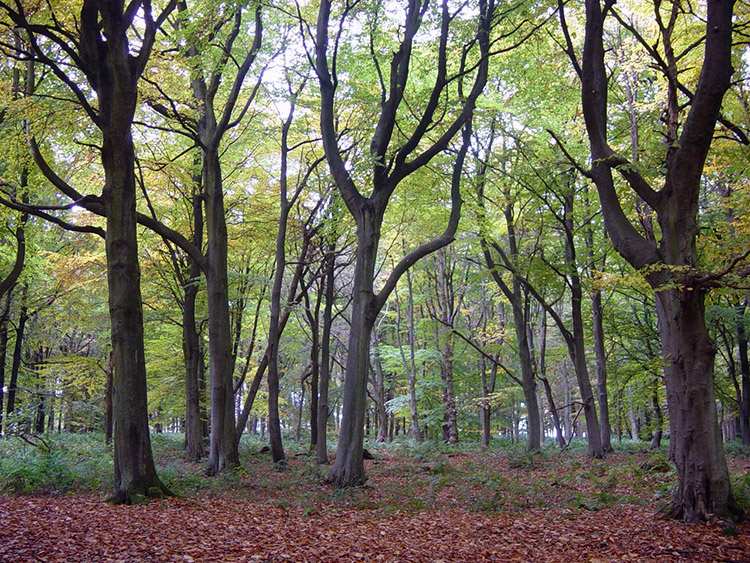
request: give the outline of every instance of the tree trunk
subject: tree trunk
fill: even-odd
[[[424,14],[419,3],[410,3],[406,10],[403,31],[398,40],[399,46],[392,56],[389,77],[381,82],[382,102],[370,144],[368,162],[372,161],[370,195],[365,197],[358,189],[340,148],[335,105],[337,77],[335,64],[329,65],[328,42],[332,3],[320,1],[316,28],[315,65],[320,91],[320,125],[323,147],[332,177],[357,227],[357,251],[352,288],[352,310],[343,404],[343,418],[336,459],[331,476],[333,484],[340,487],[361,485],[366,481],[362,456],[364,414],[366,403],[370,337],[375,319],[406,270],[423,257],[452,242],[457,229],[462,201],[459,190],[462,169],[471,134],[470,122],[476,101],[486,84],[489,55],[489,37],[493,19],[494,3],[482,4],[474,43],[479,59],[471,76],[462,75],[462,82],[473,81],[455,117],[448,122],[433,142],[426,143],[426,135],[438,121],[437,114],[444,91],[453,81],[447,75],[447,33],[452,19],[456,17],[444,3],[439,16],[443,38],[437,45],[437,75],[433,90],[413,132],[409,134],[399,128],[400,107],[404,99],[413,43]],[[410,252],[394,266],[377,295],[373,291],[375,270],[382,223],[390,198],[403,179],[426,165],[438,154],[448,149],[449,143],[463,127],[462,146],[456,157],[451,180],[451,207],[449,220],[443,232]],[[392,138],[396,130],[406,135],[406,142]]]
[[[604,344],[603,315],[602,296],[600,291],[595,291],[592,300],[593,330],[597,378],[596,384],[600,419],[600,428],[602,449],[606,453],[612,452],[611,437],[611,431],[607,385],[607,379],[606,356]]]
[[[582,285],[578,269],[574,239],[573,210],[574,193],[571,185],[571,191],[566,195],[564,203],[565,253],[569,273],[571,294],[571,312],[573,328],[572,333],[565,331],[564,335],[579,386],[586,425],[589,457],[596,458],[605,457],[601,439],[601,432],[589,376],[586,359],[585,338],[582,309],[583,293]]]
[[[105,417],[104,421],[105,433],[105,444],[110,444],[113,438],[114,422],[113,404],[114,366],[114,360],[113,353],[110,351],[108,363],[105,369],[106,384],[105,387]]]
[[[315,306],[310,317],[311,339],[311,349],[310,353],[311,371],[310,426],[310,453],[315,452],[318,435],[318,409],[319,393],[320,371],[320,309],[322,297],[322,287],[319,287],[316,297]],[[307,300],[307,291],[305,294]]]
[[[306,389],[305,381],[310,375],[310,373],[306,373],[301,377],[300,382],[300,399],[298,407],[296,426],[295,433],[295,441],[299,443],[301,439],[301,432],[305,401]]]
[[[387,419],[385,384],[385,379],[378,348],[379,344],[378,330],[373,330],[373,345],[374,351],[372,360],[374,376],[373,387],[373,398],[375,403],[376,417],[378,428],[378,432],[376,438],[376,442],[385,442],[386,437],[384,423]]]
[[[208,250],[206,279],[207,285],[209,348],[209,383],[211,391],[210,436],[209,457],[206,466],[206,472],[211,475],[217,474],[225,468],[239,465],[238,447],[235,438],[235,423],[233,385],[233,363],[230,318],[228,300],[228,269],[227,265],[228,245],[220,161],[217,147],[213,146],[203,157],[203,178]]]
[[[0,436],[3,432],[4,412],[4,405],[5,375],[6,371],[5,369],[7,357],[8,335],[8,326],[10,314],[11,303],[12,303],[10,291],[5,294],[5,303],[0,314]]]
[[[481,408],[482,432],[482,447],[486,448],[489,447],[491,440],[491,421],[492,407],[489,399],[489,395],[494,392],[497,376],[498,366],[495,362],[490,369],[490,375],[488,380],[486,372],[486,363],[483,355],[480,360],[480,365],[482,389],[482,398],[483,400]]]
[[[332,312],[334,297],[335,265],[335,245],[330,243],[326,257],[325,300],[323,315],[323,323],[321,343],[321,364],[317,418],[317,426],[316,459],[319,464],[328,464],[327,445],[327,428],[329,416],[329,404],[328,397],[330,377],[330,345],[332,322]]]
[[[278,406],[279,398],[279,352],[278,348],[281,332],[280,328],[281,294],[284,272],[286,265],[285,246],[286,242],[286,227],[289,209],[286,200],[285,194],[283,194],[276,243],[276,268],[271,296],[270,317],[268,335],[268,425],[271,451],[273,463],[280,469],[284,467],[286,460],[282,439]]]
[[[704,297],[708,287],[698,263],[696,244],[701,180],[724,95],[729,87],[732,73],[732,40],[733,0],[708,0],[704,60],[687,115],[683,120],[679,114],[677,83],[677,59],[671,44],[672,24],[660,28],[665,60],[663,69],[668,89],[665,122],[665,155],[658,157],[664,164],[663,184],[657,192],[626,159],[614,152],[607,142],[608,79],[603,38],[605,13],[599,0],[587,0],[584,48],[580,66],[582,106],[591,149],[592,168],[589,172],[597,187],[606,229],[615,248],[635,268],[656,266],[646,279],[654,290],[664,361],[664,371],[670,419],[670,456],[677,466],[678,480],[669,515],[692,522],[709,518],[711,514],[723,516],[742,514],[733,496],[716,416],[713,367],[715,350],[705,325]],[[613,169],[621,174],[632,190],[655,211],[660,227],[660,241],[658,245],[641,234],[624,212],[613,177]],[[679,16],[679,3],[672,4],[673,17]]]
[[[499,273],[491,251],[491,247],[500,252],[500,247],[488,240],[483,227],[480,233],[480,240],[485,261],[494,281],[511,305],[512,316],[521,376],[516,381],[520,383],[524,396],[527,413],[528,429],[526,444],[527,451],[537,451],[541,446],[541,426],[538,414],[539,410],[530,344],[528,336],[528,301],[522,290],[522,282],[515,269],[520,257],[520,252],[515,228],[514,205],[509,192],[505,191],[506,203],[503,212],[507,227],[507,252],[500,253],[503,264],[514,275],[509,285]],[[481,183],[478,190],[479,200],[483,203],[485,184]],[[485,211],[482,203],[480,205],[480,222],[484,221]]]
[[[436,252],[438,305],[440,312],[440,327],[438,331],[438,343],[441,354],[440,375],[443,382],[444,424],[443,429],[444,439],[447,443],[454,444],[458,443],[458,435],[456,405],[453,383],[453,357],[454,351],[452,326],[456,308],[452,265],[447,264],[448,258],[444,247]]]
[[[713,376],[715,348],[706,330],[703,292],[668,289],[656,292],[656,305],[665,361],[664,370],[670,418],[670,457],[677,465],[678,483],[669,513],[671,517],[693,522],[706,518],[707,513],[724,516],[737,515],[740,511],[732,494],[720,430],[717,421]]]
[[[366,482],[363,459],[364,423],[364,414],[366,409],[370,343],[373,326],[379,309],[373,291],[374,272],[380,235],[381,215],[373,214],[368,204],[362,211],[363,219],[357,222],[357,251],[352,292],[352,308],[342,408],[342,418],[336,458],[330,478],[333,485],[339,487],[361,486]]]
[[[397,288],[394,289],[396,312],[396,339],[403,366],[407,375],[409,390],[410,416],[411,423],[410,432],[413,439],[418,442],[421,438],[419,426],[418,407],[416,392],[416,368],[415,355],[416,349],[414,319],[413,290],[410,269],[406,271],[407,288],[407,310],[409,357],[405,354],[401,333],[401,316],[402,310]],[[380,430],[385,441],[386,430]]]
[[[203,439],[204,438],[202,421],[200,380],[204,360],[198,333],[196,329],[195,307],[198,290],[198,284],[200,272],[195,276],[191,276],[184,288],[184,297],[182,321],[183,345],[183,352],[186,370],[185,390],[186,394],[185,423],[185,456],[188,461],[199,461],[205,454]]]
[[[553,394],[551,386],[546,376],[547,368],[546,359],[547,337],[547,315],[546,310],[543,310],[540,325],[540,336],[538,368],[537,377],[542,382],[545,394],[549,407],[555,431],[555,435],[557,443],[561,450],[565,449],[567,445],[565,439],[564,431],[562,427],[558,410]]]
[[[143,330],[135,209],[134,149],[128,119],[127,123],[115,123],[109,128],[105,128],[102,157],[106,180],[103,196],[107,212],[106,248],[112,345],[114,362],[113,394],[114,442],[114,487],[113,502],[131,504],[147,497],[160,497],[169,493],[157,476],[153,460],[149,432]],[[114,100],[134,108],[136,93],[134,82],[130,91],[115,97],[110,111],[114,111]],[[127,53],[120,54],[127,59]]]
[[[201,402],[202,395],[200,381],[204,374],[204,355],[196,323],[195,311],[201,273],[200,265],[194,259],[189,258],[190,269],[187,279],[184,278],[183,289],[184,295],[182,318],[183,353],[186,369],[185,448],[185,456],[188,461],[199,461],[205,454]],[[197,193],[193,193],[192,200],[193,236],[192,243],[200,250],[202,246],[204,224],[203,220],[202,197]],[[200,186],[200,178],[194,178],[195,185]]]
[[[409,349],[408,374],[410,405],[411,429],[412,438],[417,442],[421,441],[421,437],[419,425],[418,406],[416,391],[416,363],[415,359],[416,345],[416,338],[414,308],[413,291],[411,272],[407,270],[406,274],[408,295],[407,314],[408,319]]]
[[[651,397],[654,416],[652,435],[651,449],[655,450],[660,447],[663,433],[663,418],[658,395],[658,386],[660,382],[658,378],[654,382],[652,388],[652,397]]]
[[[746,334],[744,313],[747,302],[745,301],[741,307],[737,307],[737,313],[736,328],[741,380],[740,415],[741,440],[743,445],[750,445],[750,362],[748,359],[748,339]]]
[[[10,377],[7,392],[6,423],[6,430],[7,432],[13,422],[12,415],[15,409],[15,405],[17,393],[18,379],[21,365],[26,322],[28,321],[28,309],[25,303],[21,307],[15,333],[15,337],[14,350],[12,360]],[[27,286],[24,286],[23,297],[21,298],[25,301],[27,292]]]
[[[444,434],[444,440],[451,444],[455,444],[459,441],[458,436],[457,419],[455,395],[453,385],[453,346],[450,335],[444,335],[444,341],[441,347],[442,360],[440,372],[443,383],[443,399],[445,411]]]

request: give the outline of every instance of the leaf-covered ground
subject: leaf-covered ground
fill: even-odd
[[[48,562],[259,562],[350,561],[439,562],[521,561],[598,563],[607,562],[750,562],[750,524],[740,524],[738,536],[728,535],[719,523],[691,525],[657,519],[655,512],[668,497],[673,475],[662,459],[642,454],[618,454],[602,462],[571,455],[529,456],[479,452],[409,456],[385,452],[367,463],[370,477],[367,488],[340,492],[321,483],[322,470],[306,458],[293,458],[286,473],[274,472],[265,456],[254,455],[244,471],[204,484],[196,466],[185,466],[181,482],[193,483],[186,496],[141,506],[111,506],[90,495],[0,497],[0,561],[7,563]],[[750,461],[734,459],[732,473],[746,482]]]

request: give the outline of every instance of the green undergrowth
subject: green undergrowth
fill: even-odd
[[[431,442],[415,442],[405,437],[387,444],[365,443],[374,458],[365,462],[368,480],[365,486],[349,489],[336,489],[326,482],[332,466],[318,464],[306,441],[285,440],[287,463],[283,472],[272,464],[265,440],[245,435],[240,446],[241,465],[214,477],[206,477],[203,464],[183,461],[181,435],[162,434],[153,436],[152,442],[158,473],[165,486],[184,498],[229,497],[311,515],[334,509],[375,510],[386,516],[391,512],[455,509],[486,513],[521,512],[562,506],[571,513],[607,509],[617,505],[649,504],[657,508],[669,501],[677,477],[664,449],[652,453],[644,443],[627,443],[603,460],[587,459],[585,444],[575,442],[564,453],[548,442],[539,452],[525,452],[522,445],[496,441],[486,450],[471,442],[454,445]],[[64,494],[68,493],[109,494],[112,481],[112,455],[101,434],[56,434],[40,438],[9,437],[0,440],[0,494]],[[750,506],[750,477],[747,452],[729,449],[735,496],[747,510]],[[331,458],[335,453],[335,441],[328,450]]]
[[[103,436],[80,434],[55,434],[42,437],[22,436],[10,436],[0,440],[0,492],[15,494],[58,494],[76,492],[97,492],[106,490],[112,478],[112,457],[110,448],[104,445]]]

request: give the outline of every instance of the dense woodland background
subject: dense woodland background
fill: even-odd
[[[477,27],[487,3],[343,2],[331,6],[328,53],[322,52],[318,4],[203,0],[196,2],[135,2],[122,31],[139,62],[132,93],[132,179],[140,215],[137,240],[148,395],[147,420],[151,433],[184,433],[187,459],[206,460],[214,473],[237,461],[221,443],[238,441],[243,432],[270,437],[275,464],[284,468],[284,442],[307,441],[320,462],[326,462],[342,422],[346,365],[350,351],[356,262],[364,240],[342,182],[358,186],[366,198],[388,190],[371,269],[381,299],[369,339],[363,433],[377,443],[407,435],[414,441],[476,442],[485,445],[500,438],[538,449],[545,440],[565,446],[574,438],[599,441],[588,454],[599,458],[625,439],[660,445],[670,429],[653,273],[669,270],[668,286],[690,292],[689,275],[704,276],[706,324],[716,349],[712,381],[722,438],[750,445],[750,364],[748,360],[748,143],[747,2],[736,2],[731,60],[734,71],[700,180],[694,264],[633,267],[609,243],[597,194],[576,64],[586,31],[583,2],[522,2],[495,5],[489,42]],[[113,47],[106,9],[101,9],[105,40],[91,47],[85,11],[101,3],[87,2],[2,2],[0,203],[0,406],[3,436],[100,432],[112,437],[114,360],[104,233],[114,233],[110,203],[109,128],[126,104],[103,94],[107,80],[93,70],[94,52]],[[623,158],[617,188],[624,213],[644,239],[659,240],[662,228],[651,205],[626,187],[634,173],[655,186],[662,185],[702,68],[706,12],[704,2],[608,2],[603,38],[609,88],[607,140]],[[329,108],[322,57],[326,57],[336,91]],[[417,261],[414,252],[442,235],[446,239]],[[335,142],[341,165],[335,168],[327,142]]]

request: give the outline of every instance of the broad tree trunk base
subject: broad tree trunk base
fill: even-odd
[[[722,523],[730,529],[734,528],[734,523],[744,520],[744,512],[730,492],[726,505],[718,506],[709,506],[703,494],[686,496],[678,491],[671,503],[659,512],[659,516],[665,519],[675,519],[690,523],[707,522]]]
[[[133,483],[125,490],[118,490],[104,501],[108,503],[118,505],[134,505],[147,504],[152,500],[162,499],[176,496],[173,492],[164,485],[158,477],[152,478],[143,478]]]
[[[356,476],[344,474],[342,475],[336,475],[332,473],[327,482],[335,488],[344,489],[364,487],[368,479],[366,475]]]

